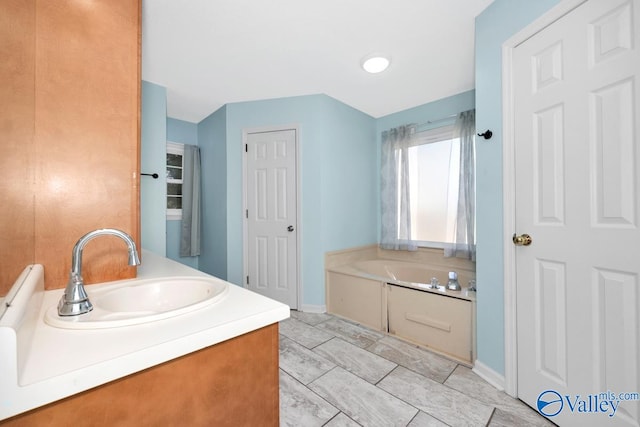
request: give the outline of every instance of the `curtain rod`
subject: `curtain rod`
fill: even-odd
[[[416,125],[419,127],[436,123],[443,121],[447,121],[458,116],[458,114],[454,114],[449,116],[448,116],[438,119],[433,120],[429,120],[423,123]]]

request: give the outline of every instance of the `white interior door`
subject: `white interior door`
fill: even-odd
[[[516,247],[517,353],[518,396],[560,425],[594,425],[639,426],[640,400],[620,400],[606,393],[640,392],[640,199],[639,92],[640,2],[636,0],[589,0],[521,44],[513,51],[513,68],[516,199],[515,233],[531,235],[531,245]]]
[[[269,132],[248,133],[245,141],[246,161],[246,179],[247,261],[247,284],[250,289],[288,305],[293,309],[297,308],[298,291],[297,280],[297,179],[296,130],[282,130]]]

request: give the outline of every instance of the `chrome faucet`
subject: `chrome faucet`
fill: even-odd
[[[129,253],[128,264],[132,266],[140,265],[140,262],[135,242],[127,233],[116,229],[99,229],[90,232],[81,237],[76,243],[72,252],[72,266],[68,282],[64,293],[58,305],[58,314],[61,316],[74,316],[86,313],[94,309],[85,290],[83,279],[81,274],[82,260],[82,252],[84,247],[88,242],[96,237],[103,235],[111,235],[119,237],[127,243]]]

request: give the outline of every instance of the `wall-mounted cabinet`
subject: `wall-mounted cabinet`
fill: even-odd
[[[99,228],[118,228],[130,234],[139,242],[139,175],[140,31],[140,0],[116,0],[93,2],[61,1],[8,0],[0,2],[0,49],[3,59],[0,71],[4,89],[0,92],[0,138],[9,144],[0,165],[4,175],[8,170],[12,178],[0,181],[0,196],[4,203],[0,215],[0,249],[0,295],[4,295],[27,262],[44,264],[47,289],[64,288],[71,263],[71,251],[77,239],[87,232]],[[117,239],[102,239],[97,243],[89,244],[84,253],[83,275],[87,283],[135,277],[136,269],[127,265],[126,247]]]

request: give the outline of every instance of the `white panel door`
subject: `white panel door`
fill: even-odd
[[[246,179],[247,195],[247,241],[248,271],[247,284],[250,289],[288,305],[293,309],[297,309],[297,206],[296,133],[295,129],[269,132],[249,133],[245,142],[247,173]]]
[[[516,248],[517,312],[518,396],[561,426],[639,426],[640,400],[620,400],[606,393],[640,392],[640,147],[638,143],[639,120],[640,32],[640,0],[589,0],[518,46],[513,55],[516,197],[516,234],[529,234],[533,242]]]

